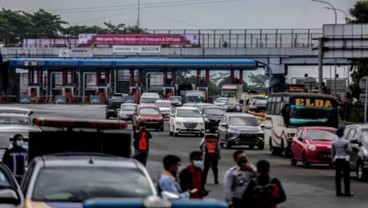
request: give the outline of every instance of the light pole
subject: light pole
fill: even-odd
[[[345,21],[347,21],[348,17],[348,15],[345,11],[341,9],[335,8],[336,11],[338,11],[342,12],[345,16]],[[326,9],[333,10],[333,8],[329,7],[325,7]]]
[[[334,12],[335,18],[335,24],[337,24],[337,14],[336,9],[330,2],[319,0],[312,0],[312,1],[326,4],[330,6]],[[319,73],[320,73],[319,78],[319,92],[322,92],[322,82],[323,74],[322,76],[323,66],[320,66]],[[334,87],[334,93],[336,97],[336,95],[336,64],[336,59],[334,60],[335,70]],[[320,41],[320,44],[323,44],[323,41]],[[320,47],[320,49],[323,49],[323,47]],[[323,53],[323,51],[320,51],[320,53]],[[322,56],[321,59],[323,59]]]

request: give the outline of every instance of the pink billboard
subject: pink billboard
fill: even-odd
[[[79,44],[83,44],[110,45],[199,45],[198,35],[174,34],[79,34]]]

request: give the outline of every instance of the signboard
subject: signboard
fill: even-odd
[[[365,76],[361,78],[359,82],[359,86],[362,91],[365,92],[367,87],[368,87],[368,82],[367,84],[368,80],[368,76]]]
[[[60,49],[59,52],[59,57],[64,58],[74,57],[77,58],[89,58],[93,57],[93,54],[91,49],[87,48],[75,48],[71,49]]]
[[[123,45],[119,46],[113,46],[113,53],[160,53],[161,47],[161,46],[154,45],[150,46],[140,46],[126,45]]]
[[[25,47],[76,47],[78,44],[78,39],[68,38],[61,39],[63,38],[57,39],[44,39],[40,38],[42,39],[23,39],[22,42],[22,46]]]
[[[368,57],[368,24],[330,24],[328,25],[323,25],[323,36],[324,40],[323,42],[324,52],[323,54],[324,58],[364,58]]]
[[[92,45],[90,44],[101,45],[198,45],[199,43],[198,35],[176,34],[79,34],[79,44],[85,44]]]
[[[360,93],[359,99],[361,102],[365,102],[366,98],[365,100],[365,93]]]

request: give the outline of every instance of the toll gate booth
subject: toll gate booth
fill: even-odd
[[[65,103],[74,103],[74,98],[78,81],[78,76],[76,68],[64,68],[62,72],[62,79],[61,96],[63,96],[59,98],[63,98]]]

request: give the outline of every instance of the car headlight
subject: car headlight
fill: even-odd
[[[175,120],[175,124],[178,125],[182,125],[182,122],[176,121]]]
[[[308,147],[309,150],[314,151],[316,150],[316,146],[311,144],[309,144]]]
[[[264,138],[264,132],[262,131],[260,131],[257,133],[258,137]]]
[[[209,119],[208,118],[204,118],[205,123],[206,122],[209,122]]]
[[[200,122],[199,125],[202,126],[205,124],[202,122]]]

